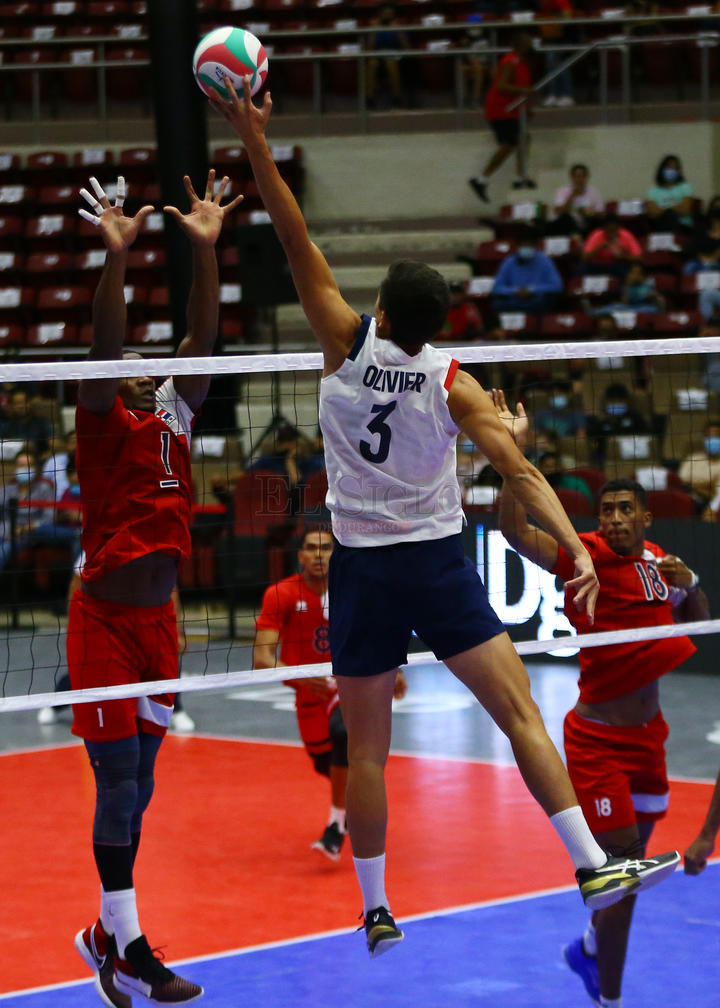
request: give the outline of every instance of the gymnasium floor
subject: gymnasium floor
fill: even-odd
[[[388,895],[408,937],[389,956],[370,962],[357,928],[361,904],[348,849],[337,866],[309,848],[324,826],[329,794],[298,744],[290,692],[280,686],[249,687],[215,693],[189,693],[185,704],[198,725],[194,736],[169,736],[160,754],[157,791],[146,820],[136,872],[142,922],[153,945],[164,945],[168,963],[185,962],[184,974],[206,986],[205,1004],[226,1008],[240,1004],[302,1008],[338,1002],[352,1008],[390,1003],[399,1008],[490,1006],[573,1008],[591,1004],[579,980],[563,964],[560,947],[580,933],[586,918],[567,859],[551,827],[525,791],[504,738],[481,709],[444,670],[429,666],[410,672],[408,697],[396,706],[393,753],[388,768],[390,807]],[[94,787],[83,749],[69,733],[69,720],[42,729],[31,712],[0,715],[0,785],[4,831],[0,865],[0,999],[13,1008],[63,1008],[100,1003],[73,946],[73,935],[97,914],[97,888],[89,841]],[[625,1008],[717,1008],[720,980],[720,868],[715,861],[699,879],[677,875],[639,900],[625,981]],[[685,848],[702,820],[720,760],[720,709],[717,681],[709,676],[677,673],[663,681],[664,710],[672,730],[667,754],[673,783],[670,813],[655,833],[653,849]],[[556,744],[561,741],[562,718],[576,697],[576,667],[539,662],[529,665],[534,692]],[[45,688],[58,664],[58,641],[18,636],[6,643],[15,686],[33,648],[34,690]],[[211,666],[247,667],[247,649],[219,647]],[[203,671],[205,648],[194,643],[185,661],[186,673]]]

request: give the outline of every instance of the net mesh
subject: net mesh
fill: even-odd
[[[325,674],[328,664],[251,670],[255,622],[266,587],[297,571],[298,537],[330,520],[323,504],[327,485],[318,420],[321,355],[305,353],[183,359],[165,358],[103,362],[0,363],[4,418],[0,440],[2,467],[2,566],[0,570],[0,645],[4,653],[0,675],[0,713],[107,697],[147,695],[169,689],[187,692]],[[579,531],[594,529],[598,493],[605,479],[628,475],[645,485],[654,519],[651,537],[697,572],[712,607],[720,565],[714,524],[720,505],[720,402],[715,377],[720,337],[533,344],[466,345],[450,351],[486,388],[503,387],[512,403],[521,398],[531,416],[530,457],[547,475]],[[169,376],[190,373],[212,374],[211,393],[192,436],[192,552],[179,568],[182,627],[190,645],[183,659],[183,676],[171,683],[148,682],[55,694],[66,685],[65,636],[68,598],[80,547],[80,499],[74,467],[74,412],[78,382],[82,377]],[[492,603],[523,655],[549,654],[560,662],[575,655],[579,646],[600,646],[607,634],[576,638],[563,612],[562,583],[514,553],[497,527],[498,474],[461,434],[458,444],[458,470],[468,523],[464,533],[466,549],[484,578]],[[682,626],[622,631],[615,639],[641,640],[690,631],[706,642],[698,648],[705,667],[716,661],[714,639],[720,620]],[[409,663],[433,660],[417,640]]]

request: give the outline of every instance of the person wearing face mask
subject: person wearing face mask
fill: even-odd
[[[517,248],[501,262],[492,291],[492,308],[498,312],[520,312],[539,314],[551,311],[557,296],[563,290],[563,282],[552,260],[538,248],[538,233],[533,227],[527,227],[518,233]]]
[[[535,430],[545,433],[551,432],[561,438],[566,437],[585,437],[586,429],[586,417],[582,411],[575,409],[571,401],[571,391],[569,382],[559,381],[554,381],[549,390],[548,406],[537,411],[535,418]]]
[[[35,458],[31,452],[23,448],[16,456],[14,463],[14,472],[11,480],[0,489],[0,570],[4,569],[16,553],[42,541],[67,542],[79,545],[79,532],[56,524],[54,508],[42,508],[42,504],[55,502],[55,493],[53,484],[41,475]]]
[[[710,418],[704,429],[702,450],[691,451],[681,462],[678,473],[684,487],[694,499],[699,510],[703,510],[710,503],[711,509],[720,487],[720,418]]]
[[[632,407],[630,393],[622,383],[613,383],[606,388],[604,395],[604,410],[602,414],[589,416],[587,423],[588,437],[591,441],[593,460],[598,467],[604,467],[608,438],[613,437],[649,433],[648,423],[642,415]]]
[[[655,176],[655,183],[648,191],[645,207],[653,231],[690,231],[693,226],[693,200],[692,189],[684,177],[680,159],[675,155],[666,155],[659,163]]]

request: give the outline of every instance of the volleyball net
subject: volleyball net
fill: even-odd
[[[324,661],[302,666],[252,669],[255,626],[267,587],[299,571],[298,551],[307,534],[330,529],[325,500],[327,484],[318,414],[321,357],[318,352],[183,359],[160,357],[103,362],[69,361],[0,363],[2,407],[0,518],[0,713],[115,697],[213,690],[327,674],[332,667]],[[487,388],[503,388],[511,405],[522,399],[531,420],[527,454],[546,475],[579,532],[596,529],[598,496],[606,480],[628,476],[645,487],[653,522],[647,537],[681,558],[698,574],[713,616],[720,589],[720,553],[716,523],[720,509],[720,337],[687,337],[682,332],[667,338],[545,343],[489,343],[446,348]],[[211,391],[191,438],[192,496],[191,555],[181,562],[178,576],[180,629],[190,643],[178,679],[55,693],[67,670],[65,651],[68,596],[79,574],[82,499],[74,464],[74,413],[80,379],[152,376],[157,380],[188,374],[211,374]],[[575,656],[579,648],[689,633],[696,638],[703,672],[717,666],[719,620],[576,637],[565,615],[562,582],[514,553],[498,527],[499,476],[461,433],[456,457],[467,522],[463,533],[466,549],[486,584],[491,601],[522,656],[562,662]],[[409,665],[435,661],[420,640],[412,639]]]

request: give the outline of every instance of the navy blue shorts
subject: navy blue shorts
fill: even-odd
[[[365,677],[380,674],[407,662],[408,645],[413,629],[440,661],[459,654],[504,632],[505,628],[490,605],[486,590],[474,566],[465,554],[459,534],[444,539],[360,548],[346,547],[336,543],[330,562],[329,581],[329,639],[334,674]]]

